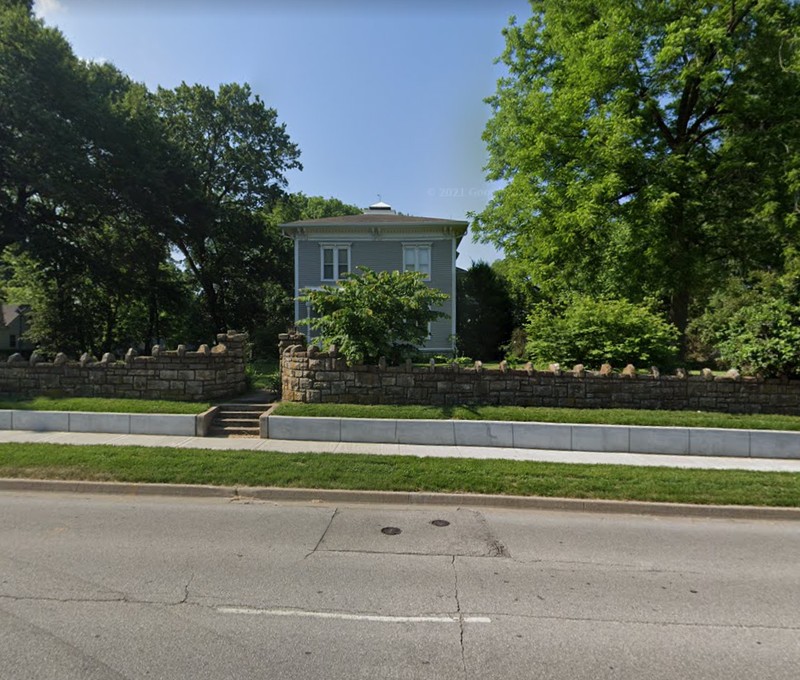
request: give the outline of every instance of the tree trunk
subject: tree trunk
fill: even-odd
[[[684,285],[672,294],[670,301],[670,321],[676,326],[680,333],[679,344],[680,357],[685,360],[688,347],[686,332],[688,321],[688,316],[690,297],[688,286]]]

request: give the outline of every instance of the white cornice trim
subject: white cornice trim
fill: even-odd
[[[452,236],[439,232],[428,232],[424,233],[416,232],[400,232],[388,234],[384,232],[376,234],[347,232],[333,233],[326,231],[327,232],[314,234],[310,233],[303,236],[298,236],[296,240],[304,240],[322,243],[337,242],[345,241],[352,242],[359,241],[363,242],[374,241],[395,241],[399,242],[406,241],[448,241],[452,239]]]

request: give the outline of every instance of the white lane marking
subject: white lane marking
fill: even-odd
[[[399,616],[354,614],[330,612],[321,612],[297,610],[273,609],[260,609],[233,607],[217,607],[215,611],[225,614],[233,614],[299,617],[356,621],[395,623],[456,623],[461,620],[465,623],[491,623],[491,619],[487,617],[475,616],[466,616],[462,618],[450,616]]]

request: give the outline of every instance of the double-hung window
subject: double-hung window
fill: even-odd
[[[342,278],[346,274],[350,272],[350,244],[321,244],[321,281],[336,281]]]
[[[431,274],[431,244],[427,243],[423,244],[417,243],[403,243],[403,267],[404,271],[414,271],[423,273],[425,280],[430,280]]]

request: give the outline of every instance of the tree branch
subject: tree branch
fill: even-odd
[[[656,125],[671,149],[674,149],[676,145],[676,139],[669,127],[664,120],[656,102],[648,98],[651,105],[651,109]]]
[[[732,3],[731,12],[731,19],[726,30],[726,34],[730,37],[733,33],[747,16],[755,5],[757,4],[757,0],[752,0],[747,3],[745,7],[737,17],[735,14],[735,2]]]

